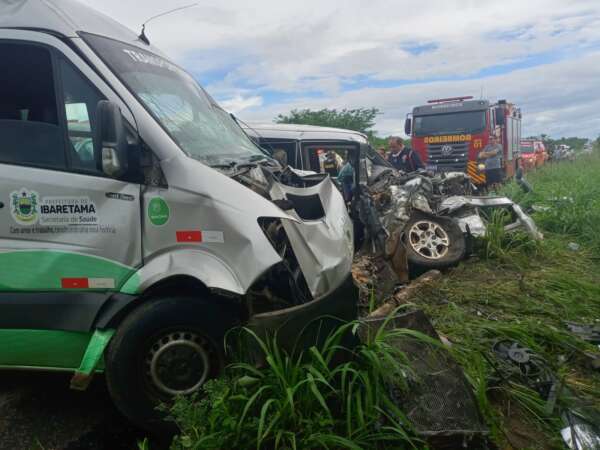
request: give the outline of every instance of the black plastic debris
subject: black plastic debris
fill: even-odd
[[[566,326],[570,332],[576,335],[580,338],[588,342],[596,345],[600,345],[600,324],[593,325],[581,324],[573,322],[565,322]]]
[[[511,380],[518,382],[535,390],[546,403],[545,413],[550,416],[557,407],[563,423],[561,434],[564,442],[569,449],[580,450],[591,450],[600,449],[600,430],[598,426],[600,415],[595,405],[587,405],[583,398],[578,398],[567,388],[561,384],[545,360],[530,349],[513,340],[500,340],[493,345],[492,350],[496,358],[496,370],[502,381]]]
[[[390,386],[392,396],[414,426],[417,435],[427,440],[431,447],[438,449],[477,448],[486,448],[486,438],[488,431],[484,424],[470,385],[461,368],[442,345],[434,345],[421,339],[406,336],[393,340],[393,345],[404,353],[413,372],[407,375],[408,389],[404,390],[396,386]],[[412,312],[395,316],[387,322],[387,327],[391,329],[403,328],[417,331],[439,342],[439,336],[422,310]],[[387,318],[367,318],[362,323],[359,333],[361,340],[367,339],[383,326]]]
[[[538,392],[541,398],[548,400],[552,393],[556,391],[556,378],[544,359],[535,353],[530,349],[513,340],[500,340],[493,345],[492,349],[496,357],[497,362],[496,369],[503,381],[509,379],[517,381],[525,385]]]

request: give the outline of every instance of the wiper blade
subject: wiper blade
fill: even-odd
[[[229,163],[221,163],[209,164],[209,167],[217,169],[221,168],[222,169],[232,169],[235,165],[234,161]]]
[[[239,163],[235,165],[236,170],[237,169],[244,168],[255,168],[259,166],[255,163],[251,162],[246,162],[244,163]]]
[[[257,154],[255,155],[251,155],[250,157],[246,158],[245,159],[250,162],[254,162],[265,161],[269,162],[273,161],[273,159],[265,155]]]

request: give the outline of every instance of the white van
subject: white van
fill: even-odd
[[[350,274],[353,252],[353,230],[341,194],[326,175],[280,177],[280,166],[250,140],[237,124],[186,72],[123,26],[79,3],[67,0],[0,1],[0,226],[0,368],[73,371],[72,387],[84,389],[94,373],[104,371],[113,399],[125,415],[147,427],[159,419],[154,405],[174,395],[195,392],[210,377],[217,376],[225,361],[223,338],[229,329],[244,324],[263,330],[278,329],[282,341],[294,339],[310,321],[325,314],[351,320],[356,314],[356,291]]]

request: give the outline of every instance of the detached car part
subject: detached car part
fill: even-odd
[[[457,196],[453,196],[445,198],[441,201],[437,210],[438,213],[457,218],[463,229],[467,229],[467,225],[472,235],[477,236],[481,236],[485,235],[485,228],[480,225],[484,223],[475,217],[479,215],[477,208],[506,208],[511,210],[514,214],[517,220],[512,224],[506,225],[505,229],[509,231],[520,227],[524,228],[533,239],[539,240],[543,239],[543,235],[537,228],[532,218],[523,211],[521,207],[510,199],[506,197],[487,196],[483,197]],[[474,225],[472,230],[470,224]]]
[[[440,449],[453,449],[465,447],[471,444],[481,449],[488,431],[484,424],[471,387],[461,368],[442,345],[438,335],[433,326],[422,310],[419,310],[390,318],[369,318],[362,320],[359,329],[359,336],[362,341],[369,341],[383,325],[391,329],[404,329],[413,330],[423,334],[426,339],[409,336],[394,339],[389,343],[406,355],[411,371],[406,373],[408,389],[404,390],[397,386],[390,386],[392,396],[400,409],[406,412],[406,416],[411,422],[417,435],[424,438],[434,447]],[[438,341],[439,345],[425,341],[427,339]]]

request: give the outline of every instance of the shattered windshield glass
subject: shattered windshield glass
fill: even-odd
[[[225,111],[200,87],[190,75],[166,59],[136,47],[111,39],[85,33],[84,37],[123,82],[144,105],[185,153],[210,165],[220,165],[243,160],[255,160],[264,155],[258,147],[254,145],[230,115]]]
[[[485,111],[470,111],[464,112],[418,116],[414,116],[414,135],[419,136],[464,133],[475,133],[483,131],[486,126],[486,120]]]

